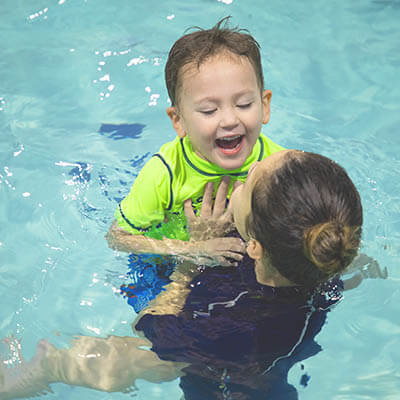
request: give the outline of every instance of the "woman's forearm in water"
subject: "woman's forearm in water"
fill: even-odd
[[[163,255],[172,255],[186,261],[190,261],[196,264],[209,265],[223,265],[227,266],[232,265],[241,260],[245,251],[245,243],[238,238],[231,237],[215,238],[198,241],[184,241],[165,238],[161,240],[157,240],[140,235],[134,235],[120,228],[114,220],[106,236],[110,248],[120,251],[138,254],[149,253]]]
[[[178,315],[182,310],[191,289],[189,285],[192,279],[197,275],[201,273],[202,268],[194,264],[188,262],[184,262],[177,266],[175,271],[168,277],[172,281],[163,288],[164,290],[155,297],[138,315],[132,324],[132,328],[135,333],[140,335],[141,333],[136,331],[135,327],[142,316],[146,314],[161,315]]]
[[[138,254],[149,253],[163,255],[168,255],[183,256],[197,250],[197,247],[195,243],[191,242],[165,238],[161,240],[151,238],[141,235],[135,235],[125,231],[117,225],[115,221],[114,221],[110,228],[110,229],[106,236],[110,248],[120,251]]]

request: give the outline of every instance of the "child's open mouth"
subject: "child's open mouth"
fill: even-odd
[[[236,135],[238,136],[224,137],[226,138],[216,139],[216,144],[220,149],[223,152],[228,154],[232,154],[237,152],[240,150],[244,135]]]

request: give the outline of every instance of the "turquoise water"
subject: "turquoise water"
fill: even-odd
[[[320,1],[293,2],[283,5],[282,1],[199,0],[173,1],[83,0],[47,1],[7,0],[1,4],[0,29],[2,44],[0,51],[0,337],[11,336],[21,342],[23,356],[31,358],[38,340],[44,337],[58,346],[66,346],[74,335],[129,335],[134,312],[118,294],[120,285],[127,281],[127,258],[108,249],[104,236],[112,219],[117,200],[126,194],[137,172],[152,153],[175,135],[165,114],[168,99],[163,79],[163,69],[170,46],[190,25],[209,27],[222,17],[232,15],[232,22],[249,30],[261,44],[266,86],[273,91],[271,120],[263,132],[285,147],[320,152],[336,160],[346,168],[360,190],[365,210],[363,251],[389,268],[388,280],[370,280],[348,293],[332,314],[317,339],[324,351],[293,368],[289,377],[298,390],[300,400],[328,399],[339,400],[394,400],[400,397],[400,272],[396,269],[400,243],[400,72],[400,2],[396,0]],[[110,394],[56,384],[47,399],[121,399],[130,396],[122,393]],[[180,399],[181,393],[176,381],[158,386],[139,381],[135,399]],[[100,130],[101,124],[130,124],[126,135],[119,137]],[[311,378],[305,388],[299,382],[304,372]]]

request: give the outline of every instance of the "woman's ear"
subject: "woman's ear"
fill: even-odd
[[[256,240],[254,239],[250,239],[247,245],[247,253],[249,256],[251,258],[255,260],[260,260],[263,256],[263,248],[260,243]]]
[[[179,137],[182,138],[186,136],[186,133],[182,125],[182,121],[181,116],[180,116],[176,106],[171,106],[166,109],[167,114],[171,120],[174,129]]]
[[[267,124],[269,122],[270,116],[270,105],[272,94],[273,93],[269,90],[264,90],[262,94],[263,112],[263,124]]]

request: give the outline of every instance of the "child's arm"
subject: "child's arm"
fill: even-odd
[[[354,260],[350,265],[344,272],[343,275],[352,274],[354,275],[349,278],[343,280],[344,286],[344,290],[349,290],[358,287],[364,279],[378,279],[376,278],[385,279],[388,277],[388,272],[386,267],[381,268],[376,260],[366,255],[361,253]]]

